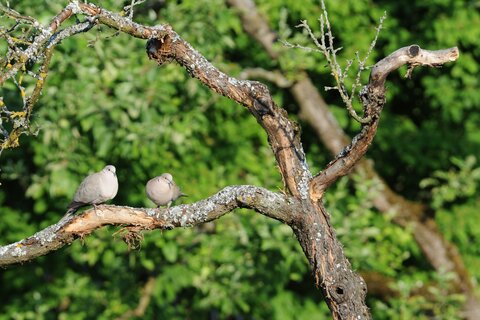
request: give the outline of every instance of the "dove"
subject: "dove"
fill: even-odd
[[[175,183],[171,174],[169,173],[163,173],[163,174],[154,178],[150,179],[147,183],[145,188],[147,197],[159,207],[167,204],[167,208],[168,210],[173,201],[177,200],[180,196],[187,196],[186,194],[182,193],[179,187]]]
[[[95,208],[97,204],[100,204],[112,199],[116,196],[118,189],[118,182],[116,174],[116,168],[112,165],[107,165],[100,171],[87,176],[82,182],[77,189],[72,202],[69,204],[66,215],[74,214],[80,207],[92,204]]]

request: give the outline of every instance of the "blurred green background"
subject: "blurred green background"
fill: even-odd
[[[5,150],[0,157],[1,178],[0,195],[0,245],[19,240],[59,220],[83,177],[107,164],[115,164],[121,189],[112,203],[133,206],[153,206],[144,195],[144,183],[153,176],[169,171],[188,196],[181,201],[190,202],[202,199],[231,184],[252,184],[279,191],[283,186],[263,130],[244,108],[207,90],[175,63],[159,67],[145,55],[145,42],[101,27],[65,40],[57,48],[44,92],[34,111],[33,123],[38,129],[38,136],[22,136],[20,148]],[[139,250],[130,251],[120,238],[111,237],[118,227],[107,227],[48,256],[0,271],[0,319],[113,319],[136,307],[146,281],[155,281],[144,319],[297,319],[330,318],[320,293],[314,287],[308,264],[290,228],[247,210],[238,210],[216,221],[197,228],[147,232]],[[478,71],[480,56],[480,1],[440,0],[417,1],[407,4],[394,0],[328,0],[327,4],[343,67],[359,51],[364,55],[375,32],[375,26],[385,10],[388,16],[369,65],[400,47],[415,43],[430,50],[458,46],[461,59],[440,69],[423,68],[414,70],[412,79],[404,80],[405,68],[389,76],[388,95],[379,130],[368,156],[375,161],[375,168],[396,192],[408,198],[430,205],[444,236],[457,245],[476,284],[480,276],[480,230],[479,219],[480,96]],[[357,177],[343,179],[328,191],[326,201],[339,237],[355,270],[389,277],[398,295],[394,297],[370,295],[368,301],[375,319],[459,319],[462,296],[447,294],[448,274],[436,274],[421,253],[409,230],[391,224],[391,217],[377,213],[370,200],[379,191],[377,183]],[[243,31],[238,15],[221,0],[186,0],[182,1],[149,1],[136,7],[134,20],[149,25],[168,23],[219,69],[233,76],[252,66],[274,71],[280,65],[294,76],[300,68],[306,70],[326,99],[342,127],[353,137],[359,127],[349,117],[337,93],[322,89],[334,84],[320,54],[290,49],[280,61],[272,61],[260,46]],[[308,20],[313,29],[318,31],[319,1],[259,0],[256,6],[282,40],[309,45],[306,35],[294,27],[302,19]],[[303,143],[313,172],[320,170],[331,158],[309,125],[299,120],[297,104],[288,91],[267,82],[277,103],[301,124]],[[9,1],[14,10],[35,17],[45,24],[69,2],[65,1]],[[10,81],[0,90],[6,105],[22,104],[16,86]],[[97,4],[117,13],[131,1],[106,1]],[[2,17],[1,23],[10,26],[14,23]],[[0,47],[4,56],[5,42]],[[421,291],[429,283],[428,292]]]

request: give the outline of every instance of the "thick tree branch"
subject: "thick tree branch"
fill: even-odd
[[[123,206],[103,205],[89,209],[77,216],[63,218],[58,223],[48,227],[27,238],[14,243],[0,247],[0,266],[7,266],[12,264],[25,262],[59,249],[79,237],[83,237],[106,225],[113,225],[130,226],[138,230],[169,229],[177,227],[190,227],[217,219],[237,208],[249,208],[269,217],[290,224],[297,218],[302,209],[300,203],[293,198],[258,187],[245,185],[226,187],[213,196],[195,203],[176,206],[169,209],[137,208]]]

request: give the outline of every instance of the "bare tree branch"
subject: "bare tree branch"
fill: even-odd
[[[217,219],[237,208],[250,208],[262,214],[291,225],[294,219],[298,219],[298,215],[301,211],[301,204],[293,198],[258,187],[245,185],[243,186],[230,186],[223,189],[216,194],[206,199],[190,204],[176,206],[169,209],[137,208],[122,206],[104,205],[87,210],[80,215],[61,219],[58,223],[48,227],[27,238],[11,244],[0,247],[0,266],[7,266],[13,264],[25,262],[58,249],[80,237],[84,237],[97,229],[107,225],[131,226],[141,230],[168,229],[179,227],[190,227]]]
[[[360,93],[364,109],[365,116],[371,118],[371,123],[363,124],[361,132],[354,137],[351,143],[336,156],[335,160],[331,161],[323,171],[318,174],[312,179],[311,186],[311,191],[314,197],[320,198],[325,190],[335,181],[339,178],[349,173],[351,170],[365,154],[375,135],[381,111],[385,102],[385,81],[388,74],[406,64],[410,66],[438,66],[456,60],[460,54],[456,47],[443,50],[431,51],[422,49],[417,45],[412,45],[397,50],[374,65],[371,72],[369,83]]]
[[[192,77],[198,78],[201,82],[214,91],[243,105],[253,114],[259,123],[265,130],[269,138],[270,145],[278,163],[285,185],[292,195],[301,199],[308,199],[308,183],[311,177],[300,140],[300,129],[297,124],[289,120],[284,110],[279,108],[273,100],[266,86],[256,81],[238,80],[223,73],[216,68],[205,58],[174,32],[170,30],[169,34],[160,39],[150,39],[147,45],[147,51],[150,57],[156,60],[160,65],[174,59],[188,71]]]
[[[388,74],[406,64],[410,69],[419,66],[438,67],[446,63],[457,60],[459,56],[459,51],[457,47],[434,51],[422,49],[417,45],[413,45],[404,47],[397,50],[374,65],[372,69],[368,86],[374,88],[382,88],[388,75]]]

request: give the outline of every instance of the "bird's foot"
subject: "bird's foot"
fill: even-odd
[[[99,213],[99,211],[97,211],[97,205],[95,204],[93,204],[94,209],[95,213],[98,217],[104,217],[104,213]]]

